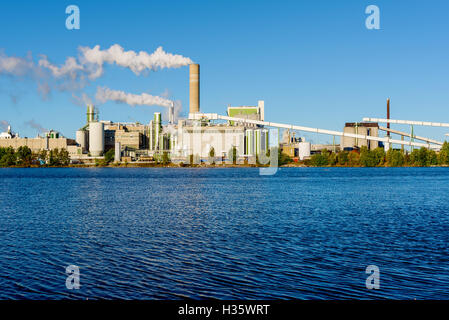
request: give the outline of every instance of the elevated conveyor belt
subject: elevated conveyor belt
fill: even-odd
[[[237,122],[245,124],[254,124],[272,127],[294,130],[302,131],[335,136],[356,138],[382,142],[386,143],[429,148],[438,150],[441,149],[441,146],[435,144],[414,142],[397,140],[386,137],[385,138],[372,136],[348,133],[323,129],[306,127],[293,125],[276,123],[272,122],[239,118],[220,115],[213,113],[189,113],[189,119],[196,120],[206,119],[213,120],[224,120]]]

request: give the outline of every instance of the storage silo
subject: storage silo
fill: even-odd
[[[149,124],[149,150],[154,150],[154,122],[152,119]]]
[[[84,130],[80,130],[76,131],[76,143],[81,147],[83,152],[87,150],[87,132]]]
[[[104,151],[104,124],[100,122],[90,122],[89,125],[89,151],[91,155],[92,156],[97,157],[102,155]]]
[[[121,143],[119,142],[115,142],[114,159],[115,162],[120,162],[121,160]]]
[[[261,152],[261,129],[255,129],[254,131],[254,135],[255,155],[259,155]]]
[[[252,129],[247,129],[245,133],[246,137],[246,150],[245,154],[248,155],[254,155],[254,130]]]
[[[300,159],[300,160],[304,160],[304,158],[310,157],[311,153],[311,143],[309,142],[300,142],[298,146],[298,155]]]
[[[268,149],[268,130],[266,129],[262,129],[261,132],[260,152],[262,154],[266,154]]]
[[[162,144],[163,146],[162,134],[161,113],[159,112],[155,112],[154,115],[154,132],[153,130],[154,138],[154,150],[161,150]]]

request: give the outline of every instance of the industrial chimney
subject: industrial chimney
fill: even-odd
[[[171,105],[169,108],[169,124],[174,124],[174,103],[172,100]]]
[[[190,64],[189,67],[190,77],[189,75],[190,81],[190,100],[189,113],[198,113],[200,110],[200,68],[199,64]]]

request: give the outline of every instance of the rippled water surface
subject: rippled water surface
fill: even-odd
[[[260,176],[256,168],[228,169],[107,168],[101,169],[54,168],[50,169],[0,169],[0,299],[93,299],[97,298],[152,299],[207,298],[230,299],[384,299],[449,299],[449,168],[285,168],[273,176]],[[81,289],[67,290],[65,267],[72,264],[80,266]],[[380,268],[380,290],[367,290],[365,268],[372,263]]]

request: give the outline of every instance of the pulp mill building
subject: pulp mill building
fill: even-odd
[[[217,123],[207,120],[201,121],[189,119],[179,119],[175,124],[173,105],[169,110],[169,123],[162,124],[161,112],[155,112],[153,118],[148,124],[134,123],[121,123],[103,120],[99,120],[97,109],[90,104],[87,108],[87,124],[76,132],[76,143],[80,148],[77,154],[71,154],[73,160],[83,161],[102,156],[106,152],[111,149],[115,149],[116,160],[120,161],[123,157],[128,160],[145,160],[154,159],[166,152],[173,161],[186,161],[192,156],[202,159],[209,159],[212,149],[214,157],[221,158],[227,158],[231,149],[235,148],[239,156],[254,160],[257,154],[266,153],[269,147],[269,137],[268,130],[261,125],[249,124],[244,124],[237,121],[227,121],[223,123]],[[189,115],[200,113],[200,69],[198,64],[191,64],[189,72],[190,96]],[[264,120],[264,101],[258,101],[257,106],[228,106],[227,111],[228,116],[241,119]]]
[[[40,137],[31,139],[18,137],[11,132],[10,128],[5,132],[0,134],[0,146],[17,148],[23,145],[29,146],[34,151],[66,148],[73,162],[91,162],[104,156],[107,151],[114,149],[115,161],[151,161],[165,154],[173,161],[189,161],[192,156],[198,159],[210,159],[211,155],[219,159],[229,159],[229,152],[235,148],[240,159],[244,159],[255,162],[257,155],[265,155],[271,147],[280,147],[283,152],[296,159],[302,160],[310,157],[311,153],[326,149],[335,151],[359,148],[363,146],[374,149],[387,139],[378,137],[379,127],[377,123],[347,123],[343,132],[265,122],[265,102],[261,100],[255,106],[228,106],[225,116],[214,114],[205,114],[200,112],[200,68],[198,64],[190,64],[189,69],[189,118],[174,120],[174,104],[169,108],[168,122],[162,123],[161,112],[155,112],[153,118],[146,124],[100,120],[98,110],[92,105],[88,105],[85,125],[77,131],[75,140],[62,137],[58,132],[51,131]],[[301,137],[294,137],[297,131],[314,132],[340,136],[340,145],[313,145]],[[279,138],[281,128],[283,132],[283,139]]]

